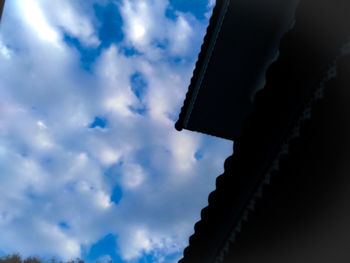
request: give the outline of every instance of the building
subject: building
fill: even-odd
[[[212,263],[223,262],[350,262],[350,234],[350,175],[350,76],[350,21],[348,17],[350,2],[343,0],[317,0],[286,1],[281,6],[275,1],[259,1],[266,8],[254,6],[258,1],[249,1],[249,5],[244,5],[247,1],[217,1],[183,108],[176,126],[177,130],[183,128],[234,140],[234,153],[225,162],[225,172],[216,179],[216,190],[209,195],[208,204],[201,212],[201,220],[194,226],[195,232],[190,238],[189,245],[185,250],[181,263],[194,262]],[[241,61],[236,65],[233,59],[241,53],[230,50],[235,47],[226,35],[232,32],[238,32],[236,36],[245,36],[245,23],[250,23],[246,15],[266,12],[271,9],[275,15],[263,22],[272,37],[264,38],[267,44],[239,67]],[[246,55],[253,46],[242,44],[238,46]],[[244,15],[235,21],[231,16],[240,13]],[[272,29],[273,21],[279,21],[280,27]],[[245,99],[242,106],[237,98],[247,98],[252,100]],[[254,17],[250,28],[254,26],[258,19]],[[274,60],[277,44],[279,56]],[[219,59],[227,54],[227,61]],[[242,70],[236,75],[237,67]],[[216,97],[215,92],[224,94]],[[237,104],[231,107],[222,105]],[[247,37],[248,42],[255,39]],[[243,32],[238,31],[243,26]]]
[[[0,0],[0,21],[1,21],[3,10],[4,8],[5,0]]]
[[[202,132],[232,140],[241,136],[243,131],[243,122],[252,111],[254,94],[263,87],[266,69],[277,56],[279,43],[282,36],[292,24],[295,10],[298,0],[268,0],[264,1],[254,0],[247,1],[243,0],[218,0],[214,9],[190,85],[187,96],[176,126],[179,131],[183,128]],[[231,123],[227,121],[226,116],[230,116]]]

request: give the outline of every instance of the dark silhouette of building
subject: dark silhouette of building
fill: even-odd
[[[191,130],[198,131],[232,140],[242,135],[244,119],[251,113],[253,106],[253,98],[256,91],[264,85],[263,81],[266,69],[277,56],[279,42],[282,36],[292,24],[293,16],[298,0],[267,0],[263,1],[257,0],[218,0],[216,4],[196,66],[186,99],[176,126],[179,131],[183,128]],[[227,120],[228,115],[231,122]]]
[[[194,225],[195,232],[190,238],[181,263],[198,262],[204,263],[231,262],[247,263],[261,262],[350,262],[350,153],[350,17],[350,2],[343,0],[301,0],[299,4],[295,2],[277,1],[287,3],[278,9],[276,1],[261,1],[261,5],[270,5],[283,19],[272,21],[295,21],[291,27],[285,25],[277,34],[281,39],[271,41],[259,50],[253,50],[253,56],[230,67],[235,55],[239,57],[240,49],[233,52],[231,48],[239,48],[248,53],[252,45],[248,43],[258,33],[254,32],[236,47],[229,41],[225,46],[225,39],[229,38],[230,26],[225,27],[225,19],[235,21],[231,26],[244,29],[235,35],[236,39],[245,34],[246,27],[230,16],[241,12],[229,9],[237,8],[266,12],[260,5],[257,10],[253,0],[246,5],[241,1],[217,1],[217,2],[180,117],[176,125],[177,129],[185,128],[234,140],[234,153],[224,162],[225,172],[216,179],[216,190],[209,195],[208,204],[201,212],[201,220]],[[218,44],[209,48],[216,23],[222,23],[222,39],[217,37]],[[242,103],[247,107],[240,113],[241,101],[235,99],[235,95],[239,98],[250,96],[252,103],[247,99]],[[270,64],[277,44],[279,48],[279,58]],[[219,19],[226,3],[228,7],[223,22]],[[243,21],[250,21],[244,10]],[[225,57],[226,51],[228,61],[220,60],[220,56]],[[220,105],[225,104],[238,103],[232,107]],[[261,74],[266,75],[266,81],[261,79]],[[296,6],[295,16],[290,16]],[[223,93],[216,98],[215,92]],[[264,88],[257,87],[264,82]],[[238,74],[241,62],[243,66]],[[244,79],[240,83],[241,73]],[[256,17],[251,20],[256,23]]]
[[[3,10],[4,8],[5,0],[0,0],[0,21],[1,21]]]

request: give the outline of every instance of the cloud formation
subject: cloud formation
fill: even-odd
[[[169,2],[157,0],[114,1],[113,5],[119,10],[122,21],[120,28],[111,30],[110,35],[123,33],[123,38],[114,43],[100,38],[103,25],[96,14],[97,7],[106,9],[111,1],[80,1],[14,0],[7,1],[0,32],[0,249],[6,253],[19,252],[25,256],[59,257],[64,260],[83,256],[96,242],[111,234],[117,236],[115,251],[124,262],[137,262],[141,257],[151,256],[154,262],[171,262],[180,256],[202,207],[206,205],[208,193],[214,188],[215,177],[223,170],[223,161],[232,151],[232,143],[215,138],[185,131],[178,133],[173,126],[183,101],[207,23],[189,12],[175,11],[172,17],[167,16],[167,10],[171,7]],[[88,71],[82,64],[82,58],[88,54],[94,56]],[[106,261],[112,256],[100,254],[100,258]],[[120,200],[116,201],[112,197],[117,190]],[[105,124],[92,125],[98,119]],[[136,73],[140,81],[132,81]],[[210,12],[212,6],[210,2],[206,11]],[[175,259],[167,256],[175,254]]]

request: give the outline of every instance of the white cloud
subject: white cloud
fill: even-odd
[[[211,17],[212,11],[216,3],[216,0],[209,0],[207,7],[208,8],[208,12],[205,13],[205,17],[208,19]]]
[[[170,146],[174,157],[175,164],[173,169],[178,169],[180,174],[183,173],[187,174],[188,170],[192,168],[195,162],[195,158],[194,157],[195,153],[198,148],[199,144],[198,137],[194,134],[189,133],[185,131],[179,135],[173,136]]]
[[[209,0],[208,5],[208,9],[214,7],[216,2],[216,0]]]
[[[46,6],[46,10],[59,10],[59,12],[55,11],[50,13],[52,18],[54,16],[54,22],[58,25],[63,27],[68,33],[77,38],[81,40],[84,45],[91,46],[97,46],[100,42],[92,25],[91,20],[80,12],[75,8],[71,4],[69,1],[64,1],[56,1],[55,2],[49,1],[45,2]]]
[[[107,166],[111,165],[119,160],[121,154],[118,152],[111,149],[105,148],[107,149],[103,149],[100,156],[101,162],[102,163]]]
[[[129,163],[123,166],[122,185],[127,189],[133,189],[139,187],[145,179],[146,175],[141,166],[136,164]]]
[[[128,233],[129,237],[128,243],[126,244],[121,245],[121,249],[123,250],[123,258],[126,260],[131,260],[140,257],[142,254],[142,252],[146,252],[146,253],[150,251],[152,247],[151,241],[149,240],[149,236],[144,229],[140,229],[136,228],[137,229],[129,229]]]
[[[134,1],[123,1],[121,10],[125,22],[124,29],[125,34],[126,32],[126,37],[130,40],[132,44],[141,49],[147,48],[147,46],[155,35],[155,30],[160,28],[159,27],[157,19],[161,18],[166,2],[157,0],[155,1],[139,0]],[[163,29],[156,33],[162,34]]]
[[[43,130],[47,129],[47,126],[41,121],[37,121],[37,124],[39,128]]]
[[[191,37],[193,34],[193,32],[191,27],[186,19],[184,15],[179,15],[177,20],[175,24],[173,25],[171,37],[172,49],[171,48],[172,53],[181,55],[182,54],[187,51],[190,45]]]
[[[57,31],[50,25],[49,24],[40,7],[37,1],[33,0],[26,0],[24,1],[18,1],[19,9],[23,17],[26,22],[33,30],[37,32],[38,36],[43,39],[50,42],[55,43],[58,41],[59,35]]]
[[[11,55],[11,52],[9,48],[4,45],[3,44],[1,40],[0,41],[0,54],[6,58],[6,59],[10,59]]]

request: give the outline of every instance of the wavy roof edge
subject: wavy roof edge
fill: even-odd
[[[223,19],[225,15],[224,9],[226,5],[231,1],[229,0],[216,0],[215,8],[214,6],[213,10],[212,15],[209,21],[209,24],[206,31],[201,49],[198,56],[188,90],[182,107],[180,111],[178,119],[175,125],[176,130],[181,131],[185,126],[186,113],[190,106],[193,102],[193,98],[195,94],[196,90],[196,85],[198,82],[201,74],[204,74],[208,58],[211,52],[209,52],[212,45],[215,45],[215,40],[220,30],[220,18]]]
[[[285,133],[281,135],[282,139],[273,153],[274,158],[270,159],[268,165],[264,171],[268,171],[272,167],[277,164],[273,161],[279,153],[285,151],[284,140],[292,137],[299,136],[297,130],[293,128],[299,119],[308,119],[310,100],[314,100],[321,94],[317,88],[334,63],[334,59],[338,56],[344,45],[349,38],[350,30],[345,27],[334,33],[335,38],[324,39],[320,49],[308,52],[312,46],[307,45],[318,40],[313,38],[318,36],[313,35],[306,41],[301,42],[293,36],[300,25],[285,34],[280,45],[280,58],[270,66],[266,75],[267,83],[264,89],[258,92],[254,104],[254,114],[246,122],[244,135],[235,142],[233,155],[227,158],[224,167],[226,171],[216,179],[216,189],[209,195],[208,204],[201,212],[201,220],[195,224],[194,233],[189,240],[189,244],[184,251],[184,257],[178,262],[183,263],[192,262],[198,252],[205,253],[203,238],[212,237],[216,230],[209,227],[218,222],[214,214],[222,212],[222,206],[227,206],[220,201],[228,201],[232,196],[232,188],[229,192],[226,187],[232,186],[232,182],[240,179],[235,177],[241,173],[245,174],[243,168],[238,159],[247,158],[252,147],[256,151],[262,150],[255,147],[263,139],[254,133],[265,122],[274,126],[276,121],[280,123],[284,122],[286,112],[291,111],[291,123],[284,125]],[[235,230],[244,217],[245,211],[252,204],[248,201],[239,215],[239,220],[232,223],[234,225],[221,243],[216,245],[216,251],[212,252],[213,257],[205,262],[221,262],[220,256],[223,252],[233,230]],[[280,88],[281,81],[286,82],[284,86],[291,92],[296,100],[278,101],[274,100],[275,96],[283,98],[283,93]],[[313,0],[303,2],[302,9],[299,5],[299,17],[306,15],[312,6]],[[344,8],[330,26],[339,25],[346,15],[346,11],[350,9],[350,3],[346,3],[348,8]],[[281,68],[286,59],[293,59],[289,66],[294,74],[298,73],[300,78],[291,76]],[[333,5],[330,9],[323,9],[318,19],[325,15],[323,11],[328,10],[331,14],[339,9]],[[275,112],[275,106],[281,106],[282,112]],[[262,187],[257,187],[253,193],[255,197]],[[298,52],[303,45],[307,47],[302,52]],[[325,6],[333,4],[326,1]],[[266,179],[264,172],[262,180]],[[293,89],[294,84],[297,89]],[[288,144],[286,153],[288,154]],[[340,2],[346,4],[342,0]],[[236,176],[232,176],[234,172]],[[326,54],[321,53],[326,51]]]

